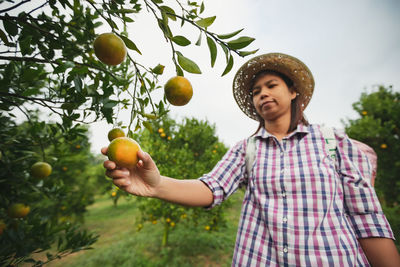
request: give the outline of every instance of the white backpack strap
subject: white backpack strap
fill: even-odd
[[[322,125],[320,129],[325,140],[325,144],[327,148],[327,152],[330,157],[334,160],[336,160],[336,150],[337,144],[333,128],[329,127],[322,127]]]
[[[247,140],[246,152],[245,157],[246,169],[247,175],[249,178],[251,171],[252,167],[255,160],[256,148],[255,137],[249,137]]]

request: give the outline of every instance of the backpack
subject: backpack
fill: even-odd
[[[374,182],[376,177],[377,167],[377,156],[374,150],[369,146],[357,140],[350,139],[359,149],[365,153],[367,157],[370,162],[372,168],[371,185],[374,186]],[[333,128],[329,127],[321,127],[320,129],[325,140],[327,149],[328,156],[329,156],[334,160],[336,160],[336,152],[337,146],[336,139],[334,133]],[[250,174],[252,166],[255,160],[256,146],[255,141],[255,137],[249,137],[247,143],[245,158],[247,174]]]

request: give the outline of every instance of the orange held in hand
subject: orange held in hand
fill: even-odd
[[[122,129],[118,128],[113,128],[115,129],[110,130],[108,134],[108,138],[110,142],[116,138],[121,137],[125,137],[125,134]]]
[[[138,159],[137,153],[140,149],[139,144],[134,140],[130,138],[126,137],[120,137],[113,140],[108,147],[107,155],[110,160],[114,162],[120,167],[132,168],[137,165]]]
[[[191,84],[188,79],[182,76],[175,76],[168,80],[164,87],[165,94],[168,101],[169,102],[173,105],[177,106],[181,106],[185,105],[189,102],[192,97],[193,93],[193,89]]]
[[[51,174],[52,170],[52,169],[51,165],[45,162],[37,162],[31,166],[31,175],[36,178],[42,179],[47,177]]]
[[[115,66],[119,64],[124,61],[125,57],[126,57],[127,51],[124,41],[114,33],[103,33],[96,38],[93,44],[95,54],[99,60],[106,64]]]

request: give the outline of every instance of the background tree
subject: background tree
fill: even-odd
[[[87,129],[83,127],[75,128],[79,135],[72,139],[69,135],[62,133],[57,125],[37,121],[37,117],[31,116],[29,121],[18,125],[7,117],[0,115],[0,122],[2,126],[0,130],[0,137],[2,141],[0,145],[1,156],[0,181],[0,218],[5,223],[6,227],[0,238],[0,266],[16,265],[24,261],[38,265],[83,249],[89,248],[98,238],[95,234],[79,229],[87,205],[93,203],[97,185],[108,182],[104,176],[104,172],[98,173],[101,163],[91,155],[87,134]],[[48,162],[52,167],[52,173],[48,177],[41,179],[34,177],[30,174],[31,165],[39,161]],[[28,205],[29,213],[25,216],[17,218],[10,213],[10,207],[16,203]],[[47,253],[47,260],[39,261],[32,259],[33,254],[49,249],[57,241],[58,252],[54,254]]]
[[[373,148],[377,154],[378,158],[378,167],[375,188],[386,214],[397,237],[400,237],[400,180],[399,176],[400,170],[400,156],[399,152],[400,148],[400,93],[393,90],[392,87],[379,86],[370,93],[366,92],[361,95],[360,100],[353,104],[353,108],[360,116],[359,118],[345,122],[346,132],[350,137],[364,142]],[[396,241],[399,248],[400,243]]]
[[[157,165],[161,174],[179,179],[195,179],[210,171],[226,152],[228,148],[215,136],[215,126],[211,125],[206,121],[202,121],[186,118],[181,124],[166,116],[161,120],[154,121],[151,125],[152,132],[145,130],[135,135],[135,139],[141,144],[142,149],[150,154]],[[225,225],[224,208],[229,205],[229,201],[208,211],[202,208],[192,208],[174,204],[157,199],[137,198],[138,208],[141,213],[141,217],[136,223],[139,230],[142,228],[145,222],[149,222],[153,224],[160,223],[164,224],[164,234],[162,240],[162,245],[166,246],[168,242],[168,235],[171,229],[178,227],[182,224],[186,227],[197,227],[203,231],[210,231],[217,230]]]
[[[137,59],[140,54],[140,42],[127,36],[127,26],[134,24],[134,16],[143,11],[154,18],[171,51],[172,63],[178,76],[188,73],[201,73],[199,66],[179,51],[182,46],[207,44],[212,67],[215,63],[218,51],[222,50],[226,63],[222,76],[231,70],[234,62],[233,55],[246,56],[257,51],[242,51],[255,39],[245,36],[238,37],[242,30],[235,31],[229,34],[218,34],[209,30],[216,17],[202,17],[205,7],[203,2],[195,1],[130,0],[97,1],[91,0],[83,1],[71,0],[15,1],[1,1],[0,18],[0,113],[2,142],[0,148],[1,169],[0,238],[0,264],[16,264],[26,260],[38,265],[44,264],[31,258],[32,253],[48,249],[58,241],[56,256],[48,254],[47,261],[90,246],[97,238],[93,235],[79,230],[77,222],[86,208],[93,200],[93,184],[102,185],[103,177],[96,161],[88,156],[89,146],[86,135],[87,129],[81,125],[104,119],[109,123],[126,126],[130,136],[144,125],[150,126],[151,120],[164,116],[168,110],[165,98],[155,102],[152,97],[153,91],[161,89],[158,83],[158,76],[163,74],[165,63],[161,63],[156,66],[146,66]],[[111,32],[120,37],[128,49],[127,59],[117,66],[108,66],[97,60],[93,50],[93,43],[97,35],[106,32]],[[34,181],[29,174],[30,165],[39,160],[52,164],[53,173],[43,181]],[[30,203],[30,211],[25,218],[8,218],[7,209],[13,202]],[[199,33],[199,37],[193,41],[171,30],[171,24],[191,27]],[[118,112],[129,108],[131,115],[129,122],[118,122]],[[37,116],[34,111],[39,109],[45,116]],[[17,118],[28,122],[16,124]]]

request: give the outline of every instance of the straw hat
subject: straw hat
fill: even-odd
[[[270,70],[282,73],[292,80],[302,102],[302,108],[305,109],[311,99],[313,92],[315,83],[311,72],[305,64],[295,57],[280,53],[270,53],[255,57],[243,64],[236,74],[233,81],[233,91],[234,97],[241,110],[248,116],[253,119],[258,121],[259,117],[253,104],[251,95],[250,94],[250,85],[252,80],[259,71],[266,70]]]

